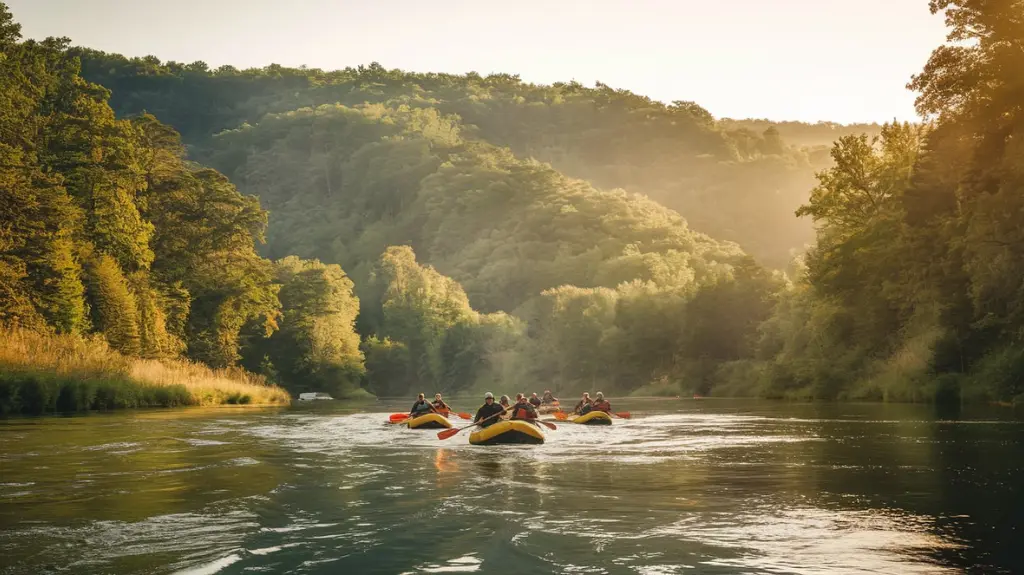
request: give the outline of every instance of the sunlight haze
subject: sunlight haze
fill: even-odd
[[[945,35],[942,17],[930,15],[926,0],[773,0],[724,0],[719,2],[598,0],[554,3],[536,0],[505,3],[460,0],[371,2],[335,0],[181,0],[174,2],[135,0],[8,0],[25,37],[68,36],[77,45],[133,56],[150,55],[186,63],[201,60],[212,66],[261,67],[271,63],[334,69],[377,61],[386,67],[415,71],[509,73],[535,83],[577,80],[589,86],[598,81],[664,101],[694,100],[718,117],[850,122],[914,119],[913,94],[904,87]]]

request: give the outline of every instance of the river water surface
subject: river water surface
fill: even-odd
[[[407,408],[406,402],[346,405],[339,402],[277,410],[237,409],[140,412],[0,421],[0,573],[221,574],[278,573],[633,573],[849,574],[854,573],[1024,573],[1024,425],[1007,412],[937,414],[930,406],[800,405],[767,402],[637,400],[613,402],[616,410],[630,409],[634,417],[604,428],[559,423],[542,446],[470,447],[467,431],[443,442],[432,432],[385,425],[387,414]]]

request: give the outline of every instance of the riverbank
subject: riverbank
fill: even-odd
[[[43,334],[23,329],[1,328],[0,333],[0,414],[35,414],[128,408],[229,405],[277,405],[290,403],[291,398],[285,390],[266,383],[261,377],[239,369],[212,369],[200,364],[178,360],[139,359],[127,357],[112,349],[100,338],[83,338],[78,336]]]

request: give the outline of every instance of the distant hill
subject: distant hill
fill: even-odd
[[[639,95],[600,84],[591,88],[574,82],[539,85],[525,83],[512,74],[480,75],[421,74],[387,69],[375,64],[335,71],[271,66],[243,71],[227,66],[212,70],[201,62],[186,65],[79,49],[84,77],[112,89],[111,105],[122,117],[148,112],[179,129],[196,160],[204,161],[212,151],[212,137],[218,132],[260,122],[264,115],[329,104],[352,106],[368,103],[436,109],[441,115],[458,115],[464,138],[510,148],[518,156],[540,159],[567,175],[585,179],[601,188],[620,188],[645,195],[679,212],[694,229],[719,239],[735,241],[765,265],[782,268],[814,238],[811,224],[792,215],[815,183],[813,174],[831,163],[826,149],[801,149],[805,146],[828,145],[831,140],[862,127],[784,122],[775,128],[763,121],[715,121],[708,112],[693,102],[660,103]],[[871,134],[878,126],[863,126]]]
[[[723,118],[717,121],[719,127],[727,131],[748,130],[755,133],[762,133],[766,130],[773,127],[777,130],[781,138],[789,145],[800,147],[814,148],[818,147],[831,148],[835,142],[844,136],[866,134],[870,137],[875,137],[881,135],[882,125],[877,123],[840,124],[832,122],[825,122],[809,123],[790,121],[782,121],[778,122],[765,119],[739,119]]]
[[[562,390],[594,386],[626,392],[659,378],[706,377],[719,362],[745,358],[779,283],[729,239],[739,239],[781,267],[810,233],[791,213],[809,190],[814,166],[806,152],[787,146],[777,134],[722,130],[704,109],[688,101],[667,105],[602,85],[590,89],[574,83],[537,87],[512,76],[409,74],[372,66],[333,72],[272,67],[259,70],[208,69],[201,63],[186,66],[79,50],[85,76],[111,89],[111,105],[124,117],[150,112],[181,130],[191,158],[220,170],[244,193],[256,195],[270,213],[265,254],[274,259],[295,255],[342,265],[351,275],[361,301],[359,320],[370,390],[387,395],[421,385],[449,390],[511,379],[543,380]],[[256,342],[245,358],[274,350]]]

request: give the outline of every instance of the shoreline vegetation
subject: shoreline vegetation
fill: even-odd
[[[73,335],[43,334],[22,328],[0,328],[0,415],[19,414],[38,414],[126,408],[235,405],[262,406],[288,404],[292,398],[280,387],[266,384],[262,377],[237,368],[215,369],[190,361],[144,359],[127,357],[114,350],[99,337],[87,338]]]

